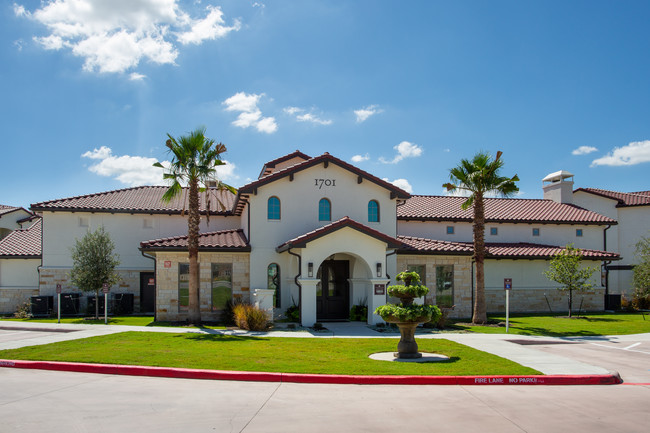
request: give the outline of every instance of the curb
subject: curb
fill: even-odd
[[[539,375],[517,376],[506,375],[492,376],[388,376],[338,375],[260,372],[230,371],[141,366],[41,361],[7,360],[0,359],[0,367],[13,368],[122,375],[211,380],[225,380],[325,384],[393,385],[611,385],[623,383],[618,373],[599,375]]]

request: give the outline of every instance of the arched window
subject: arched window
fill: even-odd
[[[380,216],[379,203],[375,200],[371,200],[368,204],[368,221],[371,222],[379,222],[380,220]]]
[[[274,304],[276,308],[280,308],[281,304],[281,296],[280,273],[280,269],[278,264],[273,263],[268,266],[267,273],[267,288],[275,291],[274,296]]]
[[[325,198],[322,198],[319,202],[319,221],[331,221],[331,204],[329,200]]]
[[[279,198],[275,197],[270,197],[268,200],[268,219],[271,220],[280,220],[281,212],[280,202]]]

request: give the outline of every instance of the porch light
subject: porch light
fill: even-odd
[[[377,277],[382,277],[382,265],[381,263],[377,263],[376,267],[377,271]]]
[[[314,263],[310,262],[308,264],[308,277],[311,278],[313,277],[313,264]]]

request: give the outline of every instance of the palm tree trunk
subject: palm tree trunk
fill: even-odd
[[[201,319],[199,289],[199,270],[198,257],[199,235],[199,224],[200,220],[198,183],[197,179],[191,179],[189,183],[188,247],[189,259],[189,281],[188,320],[191,324],[200,325]]]
[[[473,231],[474,251],[474,258],[476,265],[476,290],[474,307],[474,311],[472,319],[472,323],[477,324],[483,324],[487,323],[485,292],[484,263],[485,253],[484,231],[485,229],[485,217],[483,195],[477,192],[473,203],[474,217]]]

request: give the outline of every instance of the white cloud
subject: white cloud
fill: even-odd
[[[591,166],[597,166],[601,165],[610,166],[623,166],[634,165],[647,162],[650,162],[650,140],[644,140],[646,141],[632,142],[625,146],[615,148],[605,156],[592,161]]]
[[[401,178],[391,181],[387,178],[383,178],[383,180],[392,184],[404,190],[410,194],[413,193],[413,189],[409,182],[405,179]]]
[[[263,117],[262,113],[257,104],[264,93],[260,94],[247,94],[243,92],[239,92],[225,100],[222,104],[226,106],[226,111],[239,111],[240,113],[235,121],[232,122],[233,125],[243,128],[254,127],[260,132],[273,133],[278,130],[277,124],[274,117]]]
[[[41,23],[50,34],[33,39],[45,49],[52,50],[69,49],[74,55],[84,59],[83,69],[90,72],[111,73],[123,73],[136,67],[144,60],[159,64],[174,64],[178,55],[177,44],[199,44],[206,40],[215,40],[241,28],[239,21],[235,20],[233,25],[227,26],[223,18],[223,13],[219,7],[207,6],[205,16],[194,19],[182,9],[179,0],[58,0],[41,3],[40,7],[31,12],[21,5],[14,4],[14,15]]]
[[[130,186],[151,185],[163,185],[167,184],[163,180],[163,171],[159,168],[153,167],[153,164],[158,161],[154,158],[127,155],[119,156],[112,155],[112,151],[109,147],[103,146],[98,149],[96,148],[81,155],[82,157],[91,159],[97,161],[87,169],[92,172],[101,176],[110,177]],[[163,165],[168,166],[169,162],[163,162]]]
[[[351,161],[357,163],[369,160],[370,157],[368,153],[364,154],[366,155],[356,155],[352,156]]]
[[[129,76],[129,80],[134,81],[142,81],[145,77],[146,79],[146,75],[141,74],[133,72]]]
[[[419,157],[423,151],[422,147],[412,143],[405,141],[403,141],[397,145],[393,147],[397,152],[397,155],[391,160],[387,160],[382,157],[379,158],[380,162],[387,164],[394,164],[406,158],[410,158]]]
[[[238,180],[240,177],[239,175],[235,174],[236,166],[235,164],[226,160],[222,160],[226,164],[216,167],[217,178],[222,181],[228,183]]]
[[[308,122],[316,124],[325,125],[329,125],[333,123],[332,120],[327,119],[323,119],[314,114],[313,111],[309,112],[302,108],[298,107],[287,107],[282,110],[288,115],[293,116],[300,122]]]
[[[361,123],[365,121],[370,117],[375,114],[383,112],[383,110],[379,109],[377,105],[371,105],[364,108],[358,110],[354,110],[354,114],[356,115],[356,122]]]
[[[205,18],[198,20],[193,20],[191,26],[191,30],[178,35],[178,41],[185,45],[191,43],[198,45],[205,40],[212,40],[223,37],[233,30],[237,31],[241,28],[241,24],[239,20],[235,20],[233,26],[227,27],[223,18],[223,13],[219,7],[207,6],[208,14]]]
[[[591,146],[581,146],[572,151],[572,155],[584,155],[598,151],[599,150],[595,147]]]

